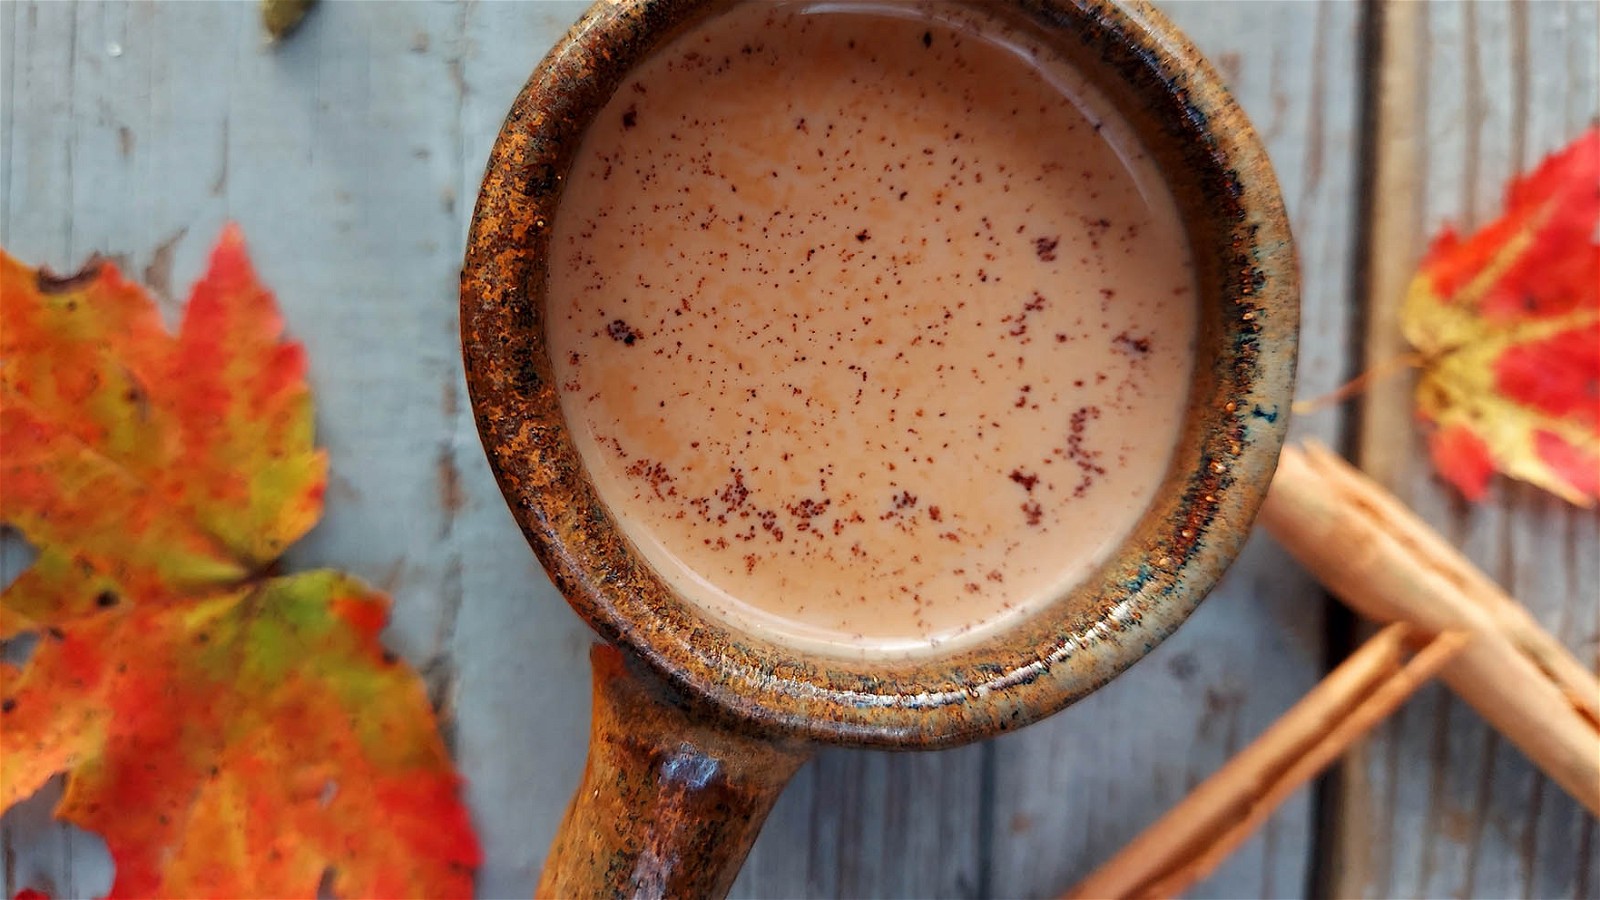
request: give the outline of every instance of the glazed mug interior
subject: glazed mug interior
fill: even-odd
[[[728,0],[608,0],[596,4],[539,65],[511,109],[490,157],[472,223],[461,284],[463,350],[475,416],[491,466],[525,535],[559,589],[602,638],[624,652],[595,654],[596,703],[588,773],[548,860],[540,894],[724,894],[781,786],[816,743],[915,749],[955,745],[1014,729],[1062,709],[1131,665],[1180,624],[1218,579],[1245,539],[1282,445],[1294,375],[1298,306],[1297,264],[1276,180],[1256,135],[1207,62],[1159,12],[1136,0],[1010,0],[1004,10],[1090,79],[1134,130],[1167,178],[1191,247],[1201,302],[1195,369],[1180,438],[1155,500],[1126,539],[1088,579],[1032,616],[978,640],[898,660],[813,655],[733,629],[675,593],[632,547],[595,491],[567,428],[547,351],[544,319],[551,230],[567,175],[587,127],[634,66],[664,43],[728,5]]]

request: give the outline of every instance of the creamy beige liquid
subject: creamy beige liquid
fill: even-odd
[[[936,646],[1010,622],[1082,580],[1133,526],[1151,499],[1174,448],[1191,369],[1197,310],[1191,260],[1172,201],[1151,163],[1082,78],[1001,26],[939,4],[750,3],[678,38],[626,81],[588,132],[555,219],[548,330],[564,410],[600,495],[631,539],[682,595],[737,626],[816,651],[902,653]]]

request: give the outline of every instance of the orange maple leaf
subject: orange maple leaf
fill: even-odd
[[[257,284],[236,228],[224,231],[205,277],[196,285],[176,338],[167,333],[149,296],[105,263],[65,279],[34,271],[0,252],[0,484],[0,520],[27,534],[41,556],[0,598],[0,639],[24,629],[62,623],[124,600],[154,600],[232,584],[270,563],[317,521],[321,511],[327,461],[312,443],[312,408],[303,349],[281,338],[283,324],[271,295]]]
[[[57,816],[102,834],[117,864],[113,896],[314,896],[330,869],[332,890],[344,896],[467,896],[479,851],[421,681],[377,640],[390,601],[347,575],[323,571],[271,578],[268,568],[321,514],[326,462],[314,445],[304,350],[285,337],[273,298],[256,280],[237,229],[227,228],[174,336],[166,332],[148,295],[102,263],[68,279],[34,271],[0,252],[0,521],[19,530],[38,550],[37,561],[0,595],[0,639],[31,630],[42,637],[25,667],[0,666],[0,811],[29,796],[59,771],[69,775]]]
[[[1435,240],[1409,290],[1401,315],[1402,330],[1424,360],[1416,394],[1418,415],[1431,424],[1430,449],[1437,470],[1471,500],[1481,498],[1494,471],[1530,482],[1580,506],[1592,506],[1600,492],[1600,245],[1595,244],[1595,229],[1600,220],[1600,128],[1593,128],[1508,187],[1504,215],[1463,240],[1447,227]]]

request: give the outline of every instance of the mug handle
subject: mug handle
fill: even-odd
[[[625,897],[722,898],[727,894],[764,821],[785,785],[813,752],[809,746],[754,738],[695,718],[649,675],[635,670],[615,647],[592,647],[593,709],[586,769],[548,855],[535,896],[543,898],[618,898]]]

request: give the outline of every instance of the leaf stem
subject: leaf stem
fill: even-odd
[[[1391,376],[1402,370],[1420,368],[1428,359],[1421,352],[1408,352],[1378,363],[1331,391],[1312,398],[1294,401],[1291,407],[1292,413],[1296,415],[1307,414],[1344,401],[1363,392],[1375,382]]]

